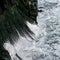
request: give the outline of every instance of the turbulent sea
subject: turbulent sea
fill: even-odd
[[[41,57],[38,58],[37,60],[60,60],[60,0],[38,0],[38,8],[39,10],[42,9],[43,11],[42,13],[38,13],[38,22],[40,21],[42,25],[41,27],[43,27],[43,29],[45,29],[45,33],[46,33],[44,36],[42,36],[42,38],[39,38],[38,46],[41,48],[44,53],[43,54]],[[42,7],[42,8],[41,7]],[[40,24],[39,24],[40,25]],[[40,43],[39,43],[40,42]]]
[[[20,52],[22,58],[24,59],[22,60],[60,60],[60,0],[38,0],[38,10],[42,10],[42,12],[38,12],[37,21],[38,21],[38,25],[40,29],[38,32],[39,33],[40,33],[35,40],[37,40],[35,42],[35,46],[37,47],[34,47],[30,48],[31,43],[30,43],[26,41],[21,41],[23,42],[22,45],[24,44],[24,47],[26,45],[28,47],[29,45],[29,48],[28,48],[25,49],[27,50],[23,51],[21,50],[26,47],[20,48],[22,49],[20,50],[21,54]],[[27,45],[28,43],[28,46]]]

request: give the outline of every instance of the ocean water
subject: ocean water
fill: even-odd
[[[44,56],[43,55],[35,60],[60,60],[60,0],[38,0],[38,10],[43,10],[43,12],[39,12],[38,15],[37,19],[39,23],[40,22],[39,24],[38,22],[39,26],[43,29],[42,30],[46,29],[45,30],[44,32],[47,33],[43,36],[39,38],[39,43],[38,41],[37,46],[41,48],[44,53],[43,52]],[[43,8],[40,8],[41,7]]]

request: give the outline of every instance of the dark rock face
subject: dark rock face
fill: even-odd
[[[37,0],[16,0],[18,1],[14,0],[5,0],[7,1],[3,0],[1,1],[0,2],[0,14],[4,13],[7,9],[9,9],[14,6],[15,6],[21,10],[21,12],[24,12],[22,13],[34,20],[36,20],[37,12]]]
[[[36,19],[37,13],[37,1],[35,0],[0,0],[0,57],[1,59],[0,60],[11,60],[11,59],[9,55],[8,51],[5,50],[3,46],[3,45],[7,40],[8,39],[13,46],[15,40],[18,40],[19,37],[17,32],[16,29],[18,30],[21,36],[25,37],[25,33],[26,34],[30,37],[31,37],[32,39],[31,34],[33,34],[33,33],[29,28],[26,23],[26,21],[29,21],[31,23],[36,22],[37,23]],[[17,54],[17,56],[20,60],[23,60],[21,59],[20,58]]]
[[[37,15],[37,0],[25,0],[27,1],[23,0],[26,7],[29,11],[28,12],[29,15],[30,13],[29,17],[33,18],[34,20]]]

